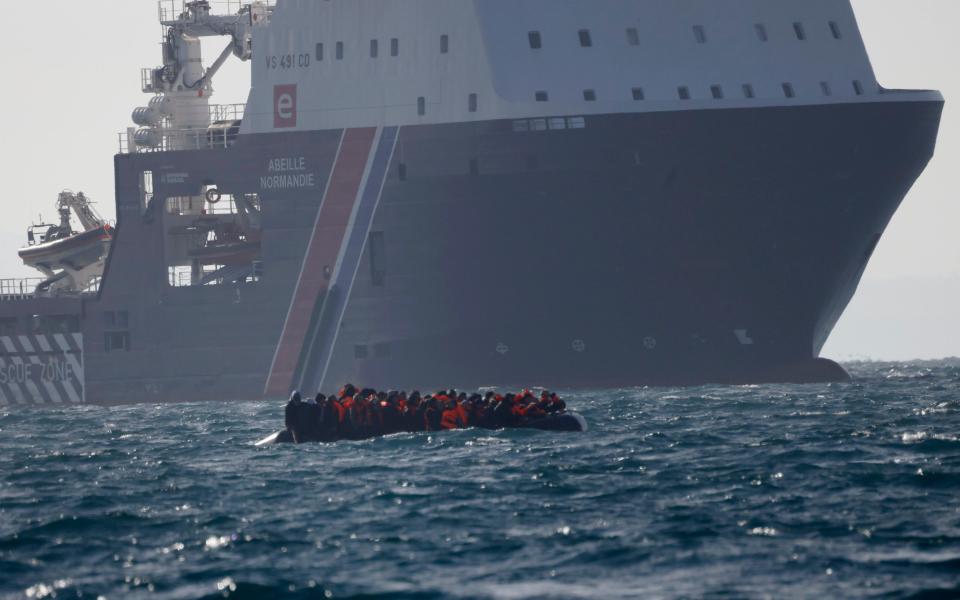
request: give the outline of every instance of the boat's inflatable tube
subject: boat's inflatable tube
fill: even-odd
[[[588,428],[585,418],[577,413],[567,412],[562,414],[529,421],[513,427],[517,429],[535,429],[544,431],[565,432],[586,432]],[[255,443],[256,447],[261,447],[273,445],[295,443],[289,430],[281,430]],[[346,438],[326,440],[330,442],[341,441]]]

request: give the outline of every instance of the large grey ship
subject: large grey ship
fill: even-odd
[[[835,381],[847,377],[841,366],[818,355],[850,300],[883,231],[934,152],[943,101],[938,92],[884,89],[875,78],[849,0],[296,0],[227,4],[163,1],[159,12],[164,31],[162,65],[141,74],[148,105],[136,110],[115,158],[117,227],[93,220],[78,234],[69,228],[71,203],[60,206],[68,227],[24,252],[46,276],[37,286],[5,282],[0,310],[0,404],[24,405],[278,399],[293,389],[334,389],[345,381],[377,387],[520,385],[567,387]],[[213,81],[225,60],[250,60],[252,85],[246,105],[212,105]],[[224,52],[206,67],[200,52],[202,37],[223,37]],[[83,245],[83,264],[74,264],[76,244]]]

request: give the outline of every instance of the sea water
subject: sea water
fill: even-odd
[[[281,427],[283,405],[227,402],[118,408],[85,407],[27,412],[0,411],[0,598],[348,598],[952,598],[960,595],[960,362],[851,365],[853,384],[625,389],[565,393],[568,404],[591,422],[588,434],[565,434],[524,431],[402,434],[370,441],[257,449],[252,442]]]

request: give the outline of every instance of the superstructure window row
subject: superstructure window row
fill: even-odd
[[[798,97],[797,90],[793,82],[784,82],[778,85],[783,98],[792,99]],[[709,97],[715,100],[724,100],[728,98],[724,85],[714,84],[708,87]],[[681,100],[694,100],[695,96],[690,86],[683,85],[676,88],[676,97]],[[755,86],[750,83],[745,83],[740,86],[743,98],[748,99],[758,98]],[[630,88],[630,96],[635,101],[644,101],[648,99],[645,88],[637,86]],[[583,100],[587,102],[594,102],[598,100],[598,93],[594,88],[582,89]],[[550,96],[547,90],[539,90],[534,93],[534,101],[539,103],[550,102]],[[856,80],[851,82],[854,95],[861,96],[867,93],[861,80]],[[829,82],[823,81],[819,84],[822,95],[828,97],[833,96],[833,88]],[[469,101],[470,112],[476,112],[476,103],[475,94],[472,94]]]
[[[538,30],[528,31],[528,44],[531,50],[540,50],[544,48],[544,37],[542,32]],[[708,32],[705,26],[700,24],[692,26],[692,32],[694,41],[699,44],[707,44],[709,40]],[[584,48],[594,47],[594,40],[590,29],[582,29],[577,31],[579,45]],[[635,27],[630,27],[625,29],[626,35],[626,41],[629,46],[641,46],[639,29]],[[795,38],[799,41],[807,41],[808,36],[805,24],[799,21],[791,23]],[[761,42],[769,42],[771,38],[766,23],[756,23],[753,28],[757,37]],[[838,21],[829,21],[827,25],[832,38],[838,40],[844,39]]]
[[[378,58],[380,54],[380,44],[378,39],[371,39],[369,42],[369,54],[370,58]],[[315,57],[318,62],[324,61],[326,54],[326,48],[324,42],[318,42],[315,46]],[[390,57],[398,57],[400,54],[400,42],[399,38],[390,38]],[[440,38],[440,54],[448,54],[450,50],[450,39],[448,35],[442,35]],[[343,41],[337,41],[335,44],[335,56],[336,60],[343,60],[345,56],[345,45]]]

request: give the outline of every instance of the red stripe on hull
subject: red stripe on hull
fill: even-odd
[[[328,187],[316,221],[301,273],[277,350],[265,392],[267,396],[285,395],[289,391],[317,299],[327,291],[329,283],[324,274],[325,267],[335,268],[359,192],[376,134],[376,128],[348,129],[344,134]]]

